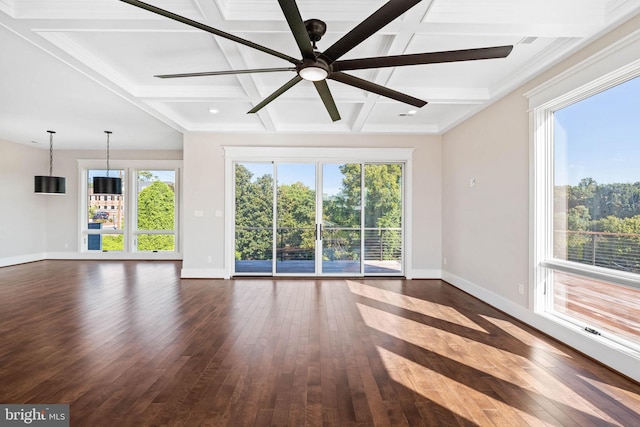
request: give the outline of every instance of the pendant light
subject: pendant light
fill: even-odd
[[[34,176],[34,192],[38,194],[55,195],[62,195],[66,193],[66,178],[62,177],[52,176],[53,164],[53,135],[57,132],[49,130],[47,131],[50,135],[49,160],[49,176]]]
[[[107,134],[107,177],[93,177],[93,194],[122,194],[122,185],[121,178],[115,178],[109,177],[109,138],[112,131],[104,131],[105,134]]]

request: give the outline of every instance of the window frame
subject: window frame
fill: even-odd
[[[125,226],[123,231],[117,230],[89,230],[87,221],[89,200],[88,189],[88,169],[104,169],[104,159],[78,159],[78,222],[79,226],[78,241],[79,252],[96,258],[113,259],[145,259],[149,258],[158,259],[175,259],[181,257],[182,247],[182,237],[180,231],[182,205],[180,192],[183,163],[181,160],[115,160],[111,159],[110,164],[112,170],[124,170],[124,194],[119,197],[124,197],[125,215]],[[137,182],[139,170],[175,170],[175,185],[174,228],[173,232],[175,244],[173,251],[138,251],[136,247],[137,231]],[[124,251],[111,251],[107,252],[88,250],[88,238],[89,234],[124,234]]]
[[[640,40],[640,31],[636,31],[608,48],[590,57],[525,94],[529,101],[531,146],[530,195],[530,245],[531,249],[530,266],[533,297],[533,309],[536,314],[566,328],[585,334],[584,323],[557,313],[552,313],[547,309],[553,297],[549,287],[555,270],[578,275],[586,278],[605,281],[617,285],[640,289],[640,275],[626,272],[553,258],[554,150],[554,113],[561,109],[640,76],[640,61],[637,54],[637,47]],[[639,357],[640,349],[639,345],[616,335],[601,330],[602,335],[588,336],[608,347]]]
[[[412,279],[412,197],[412,165],[414,148],[387,148],[369,147],[365,148],[329,147],[308,147],[238,146],[223,146],[225,156],[225,278],[230,278],[233,272],[235,259],[235,194],[234,163],[245,162],[268,163],[272,162],[315,163],[319,162],[334,163],[403,163],[403,218],[403,232],[402,236],[403,248],[403,267],[404,276],[408,279]]]
[[[178,233],[177,233],[179,214],[179,170],[175,168],[142,168],[138,167],[132,169],[132,176],[136,178],[133,187],[136,194],[131,196],[134,201],[134,208],[132,225],[133,251],[141,253],[170,253],[179,252],[178,247]],[[169,230],[141,230],[138,226],[138,199],[140,192],[138,189],[139,171],[174,171],[174,220],[173,229]],[[174,250],[170,251],[166,250],[142,250],[138,249],[138,238],[142,235],[174,235]]]

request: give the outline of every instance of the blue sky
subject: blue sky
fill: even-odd
[[[556,185],[568,184],[575,185],[583,178],[590,177],[602,184],[611,183],[631,183],[640,182],[640,76],[629,81],[560,110],[555,113],[555,133]]]

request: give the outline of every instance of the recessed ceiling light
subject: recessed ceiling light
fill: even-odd
[[[210,108],[209,111],[211,114],[218,114],[219,112],[219,110],[215,108]]]
[[[406,113],[409,115],[412,116],[416,114],[417,114],[417,110],[410,110]]]

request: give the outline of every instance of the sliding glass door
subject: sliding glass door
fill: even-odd
[[[322,254],[322,272],[328,274],[361,274],[362,270],[362,209],[361,174],[362,168],[361,164],[323,164],[322,182],[323,186],[322,199],[322,226],[321,230]]]
[[[234,275],[335,275],[339,276],[388,275],[403,275],[403,163],[340,163],[310,162],[306,163],[274,162],[270,163],[235,163],[235,252]]]
[[[316,273],[316,243],[317,239],[316,200],[316,163],[278,163],[275,168],[277,175],[276,198],[276,274],[304,274],[311,275]]]
[[[269,163],[236,163],[234,167],[235,185],[235,274],[261,275],[273,273],[273,254],[274,218],[273,165]]]

